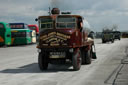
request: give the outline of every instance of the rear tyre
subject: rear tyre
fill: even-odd
[[[81,53],[78,47],[76,50],[75,48],[74,54],[73,52],[72,59],[73,69],[76,71],[80,69],[82,61],[81,60]]]
[[[92,56],[91,58],[92,54],[90,50],[88,50],[87,52],[86,50],[85,57],[85,64],[91,64],[91,60]]]
[[[0,47],[2,47],[6,48],[8,46],[5,44],[0,44]]]
[[[82,61],[82,65],[85,65],[86,64],[85,57],[86,54],[84,50],[82,52],[81,50]]]
[[[114,39],[112,39],[111,42],[114,43]]]
[[[46,54],[40,53],[39,54],[38,59],[38,63],[40,70],[43,70],[41,71],[46,70],[47,70],[48,66],[48,56]]]

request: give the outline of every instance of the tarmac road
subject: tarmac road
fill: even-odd
[[[72,70],[72,66],[68,65],[50,65],[48,70],[43,72],[39,70],[37,62],[38,56],[36,45],[30,45],[18,46],[12,47],[0,48],[0,85],[112,85],[115,78],[116,73],[121,66],[121,61],[125,56],[126,58],[126,54],[125,50],[127,46],[128,48],[128,39],[121,39],[119,42],[118,40],[113,43],[110,43],[102,44],[100,39],[96,39],[95,41],[96,45],[96,50],[98,59],[94,60],[92,60],[92,64],[88,65],[82,65],[81,69],[78,71],[74,71]]]

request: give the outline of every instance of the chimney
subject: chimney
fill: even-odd
[[[60,14],[60,12],[59,8],[53,8],[51,11],[51,12],[53,15],[56,14]]]

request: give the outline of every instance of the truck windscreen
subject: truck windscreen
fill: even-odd
[[[76,26],[76,18],[74,17],[58,17],[57,20],[57,28],[75,28]]]
[[[53,22],[52,18],[41,18],[40,21],[40,27],[41,29],[48,28],[52,28],[53,26]]]

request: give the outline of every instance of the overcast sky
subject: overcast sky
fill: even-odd
[[[118,25],[118,30],[128,30],[128,0],[0,0],[0,21],[9,23],[12,22],[24,22],[28,24],[38,24],[33,20],[39,16],[43,15],[47,15],[49,7],[58,7],[63,11],[71,11],[73,15],[74,14],[78,14],[81,15],[88,21],[91,26],[93,30],[97,31],[101,31],[105,26],[112,27],[114,24]]]

